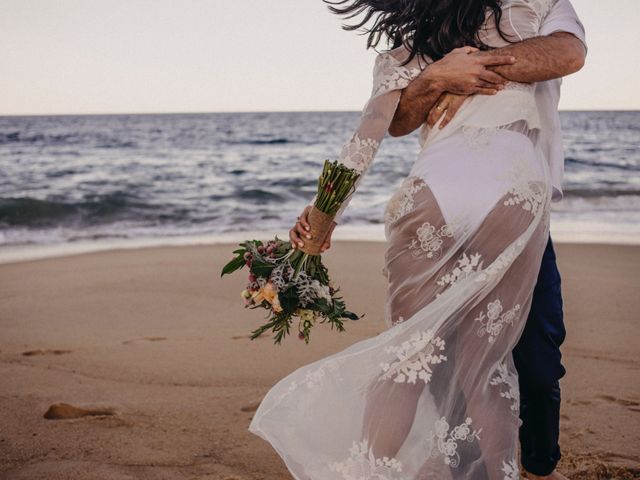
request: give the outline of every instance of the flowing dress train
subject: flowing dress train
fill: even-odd
[[[520,477],[517,456],[519,417],[519,388],[511,352],[523,330],[549,231],[549,211],[552,192],[548,165],[538,145],[540,126],[532,85],[513,83],[498,95],[470,97],[447,127],[421,130],[421,149],[408,175],[389,200],[385,212],[386,247],[383,272],[388,282],[384,316],[388,330],[291,372],[268,391],[254,415],[248,430],[270,442],[297,480],[348,480],[489,479],[512,480]],[[399,65],[407,50],[401,47],[377,56],[372,96],[365,106],[359,126],[341,153],[342,162],[363,171],[368,167],[393,116],[401,90],[423,69],[415,64]],[[506,28],[522,37],[535,35],[540,21],[552,2],[515,0],[502,2]],[[493,45],[502,46],[489,17],[481,34]]]

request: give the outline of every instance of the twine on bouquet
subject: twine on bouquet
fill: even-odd
[[[305,239],[303,247],[299,249],[310,255],[320,255],[320,249],[331,228],[333,220],[335,216],[323,212],[314,205],[309,212],[307,218],[310,228],[311,239]]]
[[[349,168],[336,160],[332,162],[325,159],[322,172],[318,180],[316,200],[308,215],[308,221],[312,238],[304,240],[304,246],[299,249],[309,255],[319,255],[321,247],[331,227],[332,222],[342,204],[355,188],[355,183],[360,175],[355,169]]]

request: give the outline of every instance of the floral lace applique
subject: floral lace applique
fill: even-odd
[[[400,66],[400,62],[388,52],[386,52],[378,55],[375,62],[374,71],[374,86],[372,90],[372,96],[377,96],[388,91],[405,88],[415,77],[421,73],[422,69],[416,67]]]
[[[503,90],[514,90],[518,91],[531,92],[531,93],[535,91],[535,84],[531,83],[525,83],[513,81],[509,81],[504,84]]]
[[[468,277],[472,274],[481,271],[483,263],[481,254],[477,253],[470,255],[463,253],[461,257],[457,260],[456,265],[451,271],[438,279],[436,283],[440,286],[452,286],[460,280]]]
[[[317,369],[313,371],[307,372],[305,379],[305,385],[309,388],[316,388],[322,379],[325,375],[327,369],[332,372],[339,372],[339,365],[337,360],[330,360],[324,363]]]
[[[444,416],[435,422],[435,436],[437,439],[437,444],[438,452],[432,452],[433,455],[439,453],[444,455],[444,463],[454,468],[459,466],[460,456],[457,451],[458,445],[458,441],[465,441],[472,442],[480,439],[479,435],[482,429],[472,431],[471,426],[472,422],[472,418],[466,418],[466,421],[450,430],[450,426]]]
[[[462,126],[462,133],[467,142],[473,149],[478,150],[486,147],[490,139],[497,131],[499,127],[477,127],[468,125]]]
[[[516,459],[511,459],[508,463],[504,461],[501,470],[505,473],[504,480],[520,480],[520,476],[518,464]]]
[[[512,195],[504,201],[504,205],[510,206],[519,205],[525,210],[536,216],[541,207],[544,203],[547,192],[544,182],[536,175],[531,166],[526,160],[520,159],[511,171],[504,178],[510,182],[511,186],[507,193]]]
[[[520,395],[517,375],[514,374],[508,371],[507,365],[505,362],[501,362],[496,369],[496,375],[490,379],[489,384],[493,386],[498,386],[500,389],[500,396],[512,401],[510,407],[511,411],[518,415],[520,402]],[[507,390],[503,390],[501,386],[505,386]]]
[[[511,189],[510,192],[514,195],[503,202],[508,206],[521,204],[522,208],[527,211],[530,211],[532,215],[536,215],[544,199],[545,192],[540,182],[523,181]]]
[[[444,238],[453,238],[454,234],[453,229],[450,225],[446,224],[437,229],[429,222],[425,222],[416,230],[417,239],[413,239],[408,249],[413,250],[412,255],[416,258],[426,252],[426,258],[431,259],[433,258],[438,259],[441,255]]]
[[[307,372],[306,376],[302,382],[298,382],[297,380],[292,380],[286,391],[279,396],[279,401],[281,401],[290,394],[297,390],[301,386],[303,385],[311,389],[317,388],[320,382],[325,375],[327,369],[335,375],[340,376],[340,368],[337,360],[332,360],[325,362],[315,370]]]
[[[422,178],[410,176],[405,179],[398,190],[396,191],[387,204],[384,215],[385,223],[389,224],[395,222],[410,212],[414,209],[414,196],[417,192],[426,187],[426,184]]]
[[[368,440],[365,439],[359,442],[353,441],[352,445],[349,450],[350,456],[342,462],[333,462],[329,464],[329,469],[341,474],[341,479],[346,480],[408,480],[406,477],[398,475],[402,470],[402,463],[396,459],[385,456],[381,458],[376,458],[371,448],[368,444]]]
[[[340,162],[346,166],[354,169],[361,173],[366,170],[373,159],[380,144],[377,140],[369,138],[361,139],[357,132],[342,148],[340,155]]]
[[[416,383],[417,378],[422,379],[426,385],[430,380],[432,375],[431,365],[435,365],[447,360],[447,356],[440,354],[434,352],[439,351],[444,351],[445,347],[445,341],[440,338],[435,336],[432,330],[427,330],[420,332],[416,332],[411,335],[409,339],[398,346],[389,346],[385,347],[385,352],[396,354],[397,360],[392,363],[381,363],[380,365],[385,374],[379,377],[379,380],[387,379],[394,376],[394,381],[398,383]]]
[[[515,242],[507,247],[488,267],[481,271],[480,271],[475,280],[479,282],[483,282],[505,270],[522,250],[525,246],[525,242],[520,236]]]
[[[479,336],[489,335],[488,343],[493,343],[506,324],[512,325],[517,316],[517,312],[521,309],[519,304],[504,313],[501,300],[497,299],[494,301],[487,304],[487,312],[481,312],[479,316],[474,319],[482,324],[482,326],[478,331]]]

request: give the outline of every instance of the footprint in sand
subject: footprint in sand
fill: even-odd
[[[236,335],[231,337],[231,339],[236,340],[242,339],[246,339],[251,340],[251,335],[249,334],[245,334],[247,335]],[[267,336],[263,335],[264,336],[260,336],[253,340],[260,340],[264,338],[268,338]]]
[[[638,402],[625,399],[621,399],[610,395],[600,395],[597,397],[610,403],[614,403],[625,407],[636,407],[640,406],[640,403]],[[628,409],[633,410],[632,408]]]
[[[149,337],[145,337],[126,340],[121,343],[125,344],[129,344],[133,343],[149,341],[149,342],[162,341],[167,340],[167,338],[165,337],[155,336],[151,336]]]
[[[44,418],[53,420],[62,419],[72,419],[90,416],[108,416],[115,415],[115,411],[109,408],[99,409],[86,409],[78,407],[65,403],[52,404],[44,415]]]
[[[36,349],[38,350],[33,350],[22,352],[22,356],[27,356],[48,355],[60,355],[72,353],[72,350],[54,349]]]
[[[242,407],[239,409],[244,412],[252,412],[256,411],[260,404],[260,402],[256,402]]]
[[[605,460],[610,460],[614,461],[622,459],[623,460],[630,460],[634,462],[638,462],[640,461],[640,457],[631,455],[627,455],[611,452],[604,452],[602,455]]]

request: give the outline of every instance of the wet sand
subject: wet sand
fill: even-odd
[[[294,369],[383,331],[382,311],[386,284],[381,272],[384,243],[336,241],[324,259],[353,311],[367,314],[361,321],[347,324],[345,333],[319,328],[313,331],[310,345],[289,336],[282,346],[274,346],[269,336],[250,341],[249,332],[263,322],[263,312],[244,309],[239,293],[244,287],[244,273],[222,278],[218,274],[236,245],[165,247],[110,251],[0,265],[0,479],[84,479],[217,479],[221,480],[290,479],[287,469],[269,444],[246,430],[253,413],[268,388]],[[562,348],[567,374],[562,380],[562,471],[572,479],[640,479],[640,246],[558,244],[556,248],[563,281],[568,338]]]

